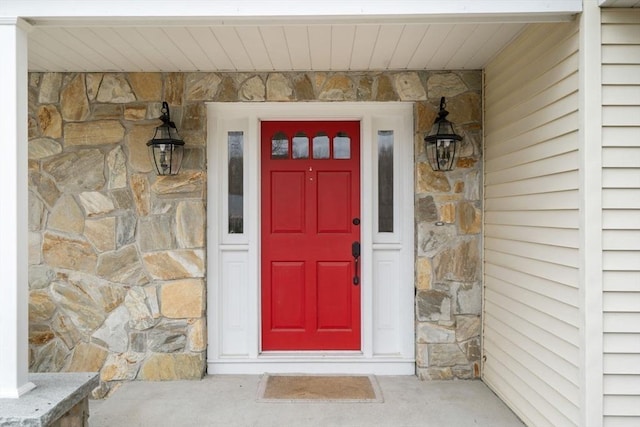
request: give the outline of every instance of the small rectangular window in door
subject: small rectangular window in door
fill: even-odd
[[[392,130],[382,130],[378,132],[378,232],[393,232],[394,214],[394,193],[393,189],[394,185],[393,179],[394,171],[394,135]]]
[[[243,164],[244,160],[243,145],[243,131],[229,131],[228,136],[228,231],[231,234],[243,234],[244,219],[243,215],[244,195]]]

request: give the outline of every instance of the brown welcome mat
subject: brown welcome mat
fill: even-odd
[[[258,392],[258,400],[272,402],[379,402],[383,401],[375,376],[302,375],[280,375],[264,374],[261,380]]]

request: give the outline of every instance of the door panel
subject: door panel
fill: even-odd
[[[359,222],[352,219],[360,217],[360,149],[359,122],[286,122],[266,121],[261,123],[261,209],[262,219],[261,246],[262,350],[359,350],[361,345],[360,326],[360,284],[353,284],[356,267],[351,251],[352,242],[360,240]]]

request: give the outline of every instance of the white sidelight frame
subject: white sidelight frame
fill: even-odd
[[[207,304],[208,340],[207,365],[209,374],[260,374],[265,372],[282,373],[368,373],[382,375],[414,375],[415,370],[414,273],[414,166],[413,103],[207,103],[207,147],[208,169],[207,202]],[[361,154],[362,330],[362,351],[324,351],[262,352],[260,345],[260,143],[260,120],[358,120],[361,124]],[[394,233],[377,233],[377,134],[379,130],[394,130]],[[229,131],[242,131],[244,135],[244,234],[228,234],[228,168],[227,137]]]

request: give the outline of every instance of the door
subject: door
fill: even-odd
[[[261,125],[261,270],[262,350],[359,350],[361,345],[359,260],[360,222],[360,127],[359,121],[263,121]]]

